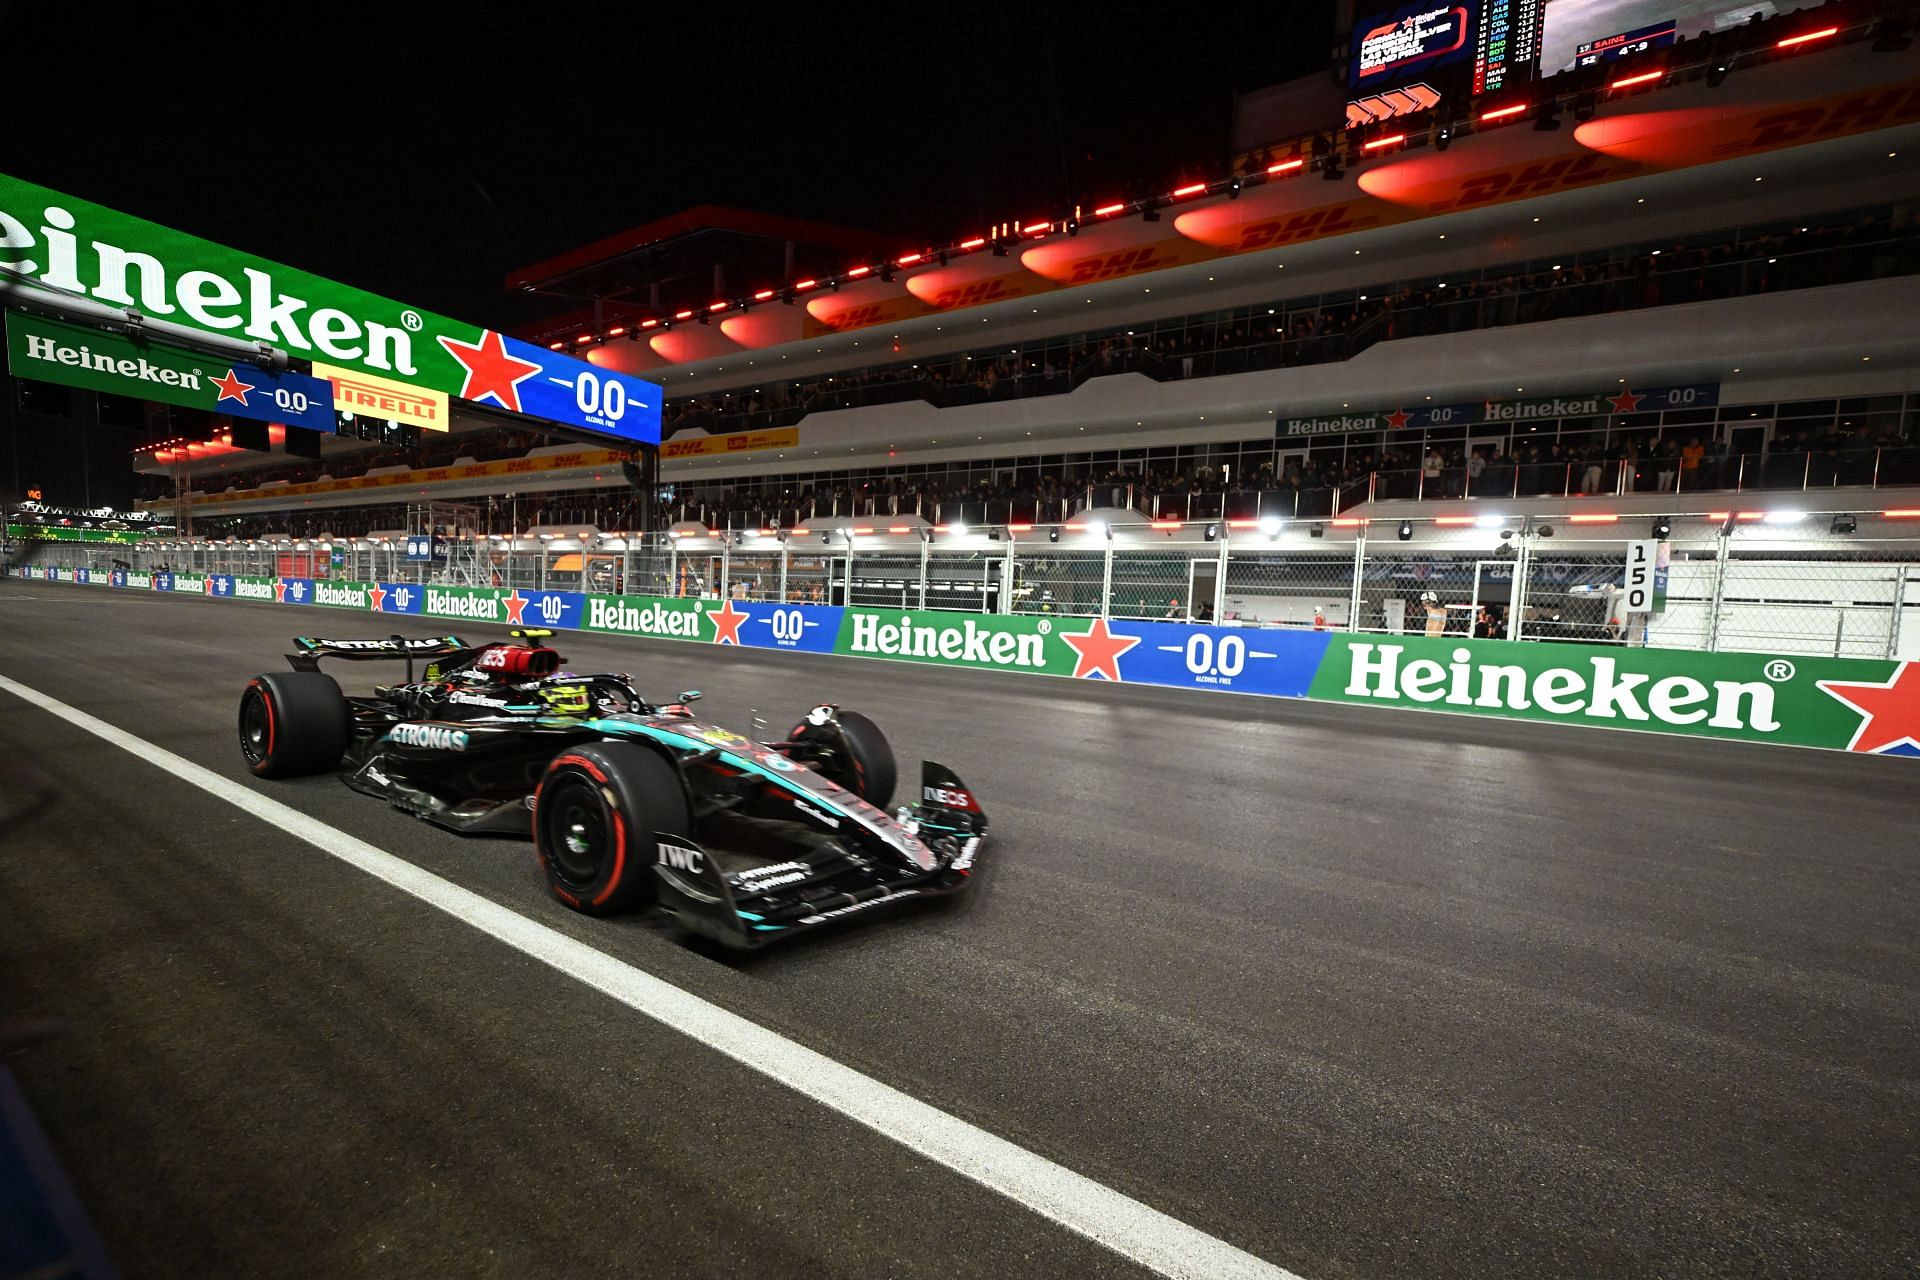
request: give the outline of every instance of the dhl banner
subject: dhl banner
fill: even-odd
[[[691,457],[716,456],[796,447],[799,442],[799,427],[715,435],[701,435],[663,442],[660,451],[662,461]]]
[[[293,497],[338,494],[390,488],[412,487],[496,477],[530,475],[593,467],[617,467],[628,455],[621,450],[583,449],[551,454],[302,483],[236,492],[196,493],[190,498],[193,506]],[[799,427],[774,430],[692,437],[662,443],[661,460],[700,456],[728,455],[798,446]]]

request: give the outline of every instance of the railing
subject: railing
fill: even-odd
[[[1460,463],[1370,471],[1340,487],[1339,507],[1347,510],[1364,502],[1474,498],[1613,496],[1632,494],[1815,490],[1842,487],[1874,488],[1920,484],[1920,446],[1897,445],[1846,449],[1821,447],[1777,449],[1769,452],[1714,452],[1693,456],[1661,454],[1651,457],[1481,459],[1477,465]]]
[[[1542,528],[1542,521],[1509,520],[1502,529],[1450,527],[1434,516],[1305,528],[1278,517],[1067,525],[929,530],[921,536],[868,536],[844,527],[785,537],[726,532],[702,537],[591,537],[566,544],[481,538],[471,550],[481,585],[527,590],[718,597],[984,612],[1214,621],[1241,626],[1635,644],[1667,648],[1884,658],[1920,655],[1920,522],[1861,512],[1824,514],[1789,524],[1698,514],[1669,517],[1671,562],[1664,608],[1645,616],[1623,614],[1623,578],[1628,545],[1648,529]],[[449,583],[446,566],[406,560],[403,547],[354,540],[246,544],[160,538],[134,546],[12,543],[12,562],[106,571],[330,578],[347,582]]]

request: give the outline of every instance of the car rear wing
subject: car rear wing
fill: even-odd
[[[346,640],[315,637],[295,637],[293,642],[299,652],[286,655],[294,670],[318,671],[321,659],[328,658],[356,661],[385,660],[404,660],[407,664],[407,680],[412,681],[414,659],[434,659],[468,654],[473,647],[456,635],[412,639],[396,635],[384,640]]]

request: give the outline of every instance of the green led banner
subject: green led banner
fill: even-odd
[[[269,344],[304,362],[316,360],[638,443],[659,443],[661,392],[657,385],[205,240],[8,176],[0,174],[0,271],[54,294],[74,295],[229,339]]]

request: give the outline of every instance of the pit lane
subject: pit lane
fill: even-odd
[[[955,767],[987,803],[996,831],[972,897],[740,960],[688,945],[658,920],[584,921],[545,898],[526,845],[452,838],[319,779],[267,788],[278,800],[1303,1276],[1799,1271],[1900,1275],[1915,1263],[1912,1143],[1919,1098],[1911,763],[1530,725],[1031,679],[759,651],[568,635],[555,642],[576,669],[630,669],[649,690],[706,689],[702,712],[740,726],[755,707],[775,724],[823,698],[868,711],[887,728],[903,761],[929,753]],[[62,786],[64,803],[0,852],[0,1003],[64,1018],[70,1030],[12,1062],[103,1235],[129,1274],[282,1272],[293,1257],[324,1273],[621,1274],[642,1259],[665,1274],[1130,1275],[1133,1265],[642,1018],[15,699],[0,694],[0,728]],[[0,672],[226,776],[245,778],[231,739],[234,695],[301,630],[375,637],[390,628],[346,613],[7,583]]]

